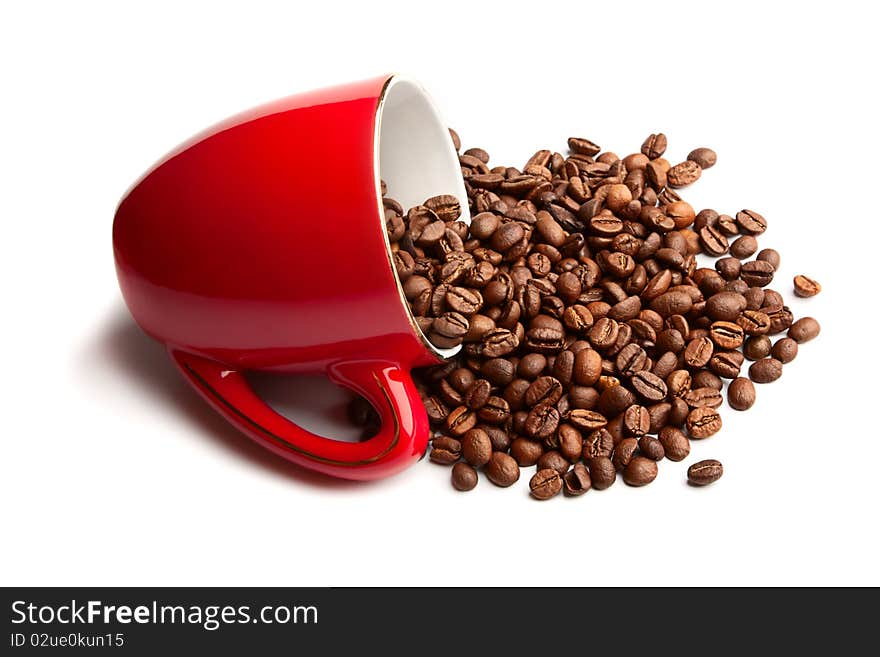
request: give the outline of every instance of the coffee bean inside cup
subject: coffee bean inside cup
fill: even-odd
[[[525,479],[532,499],[572,498],[611,487],[620,476],[628,486],[645,487],[656,479],[663,463],[687,460],[693,440],[720,440],[725,399],[738,412],[755,405],[756,386],[776,381],[802,345],[820,334],[815,318],[796,319],[781,294],[772,288],[782,260],[778,251],[761,245],[769,220],[754,209],[719,211],[691,206],[678,191],[698,181],[718,160],[712,148],[698,147],[681,160],[667,160],[668,139],[661,132],[648,135],[638,151],[621,156],[580,135],[568,139],[568,154],[541,148],[519,166],[494,165],[483,148],[463,149],[457,133],[450,131],[459,158],[471,222],[462,221],[463,200],[441,191],[406,209],[382,190],[384,218],[394,267],[417,331],[434,348],[449,356],[441,364],[414,372],[432,428],[430,462],[452,468],[451,483],[460,492],[474,489],[481,475],[500,488],[517,484],[522,468],[534,469]],[[719,461],[707,460],[689,466],[688,480],[699,487],[717,481],[723,472]],[[378,414],[360,399],[349,410],[368,438],[378,432]],[[795,276],[794,294],[811,298],[822,288],[813,278]]]

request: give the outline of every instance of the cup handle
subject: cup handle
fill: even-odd
[[[354,443],[334,440],[311,433],[271,408],[252,389],[241,371],[230,369],[222,363],[170,347],[170,355],[185,377],[216,410],[245,434],[277,454],[308,468],[346,479],[365,480],[380,478],[402,470],[424,454],[429,436],[429,426],[424,406],[409,372],[396,363],[385,361],[360,361],[334,364],[328,368],[327,375],[333,381],[349,388],[365,397],[377,411],[381,420],[381,429],[377,435],[364,442]]]

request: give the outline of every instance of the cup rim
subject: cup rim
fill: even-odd
[[[463,345],[447,348],[440,348],[432,344],[416,321],[409,304],[394,265],[390,242],[384,220],[384,207],[381,186],[380,158],[382,118],[388,93],[395,84],[406,83],[416,89],[437,122],[444,130],[448,130],[434,102],[423,86],[413,78],[393,72],[385,81],[379,95],[374,124],[373,149],[373,159],[374,181],[378,215],[387,258],[398,294],[410,326],[425,348],[440,361],[447,360],[459,354]],[[465,196],[458,201],[465,201],[462,205],[462,220],[469,225],[470,215]],[[457,162],[458,157],[451,136],[448,140],[449,155]],[[465,187],[462,181],[460,191],[465,192]]]

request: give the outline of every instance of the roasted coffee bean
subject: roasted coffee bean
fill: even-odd
[[[774,271],[780,268],[781,257],[779,252],[771,248],[765,248],[758,253],[755,260],[765,262],[773,267]]]
[[[479,292],[467,288],[454,286],[447,289],[444,299],[447,306],[452,310],[467,316],[475,313],[480,310],[483,304],[483,300]]]
[[[758,310],[747,310],[743,311],[736,320],[736,324],[741,327],[744,333],[751,336],[767,334],[771,327],[771,321],[768,315]]]
[[[783,364],[778,360],[774,358],[764,358],[752,364],[749,369],[749,377],[756,383],[769,383],[777,380],[782,376]]]
[[[536,405],[541,404],[553,405],[560,399],[563,393],[563,388],[560,382],[555,378],[548,376],[542,376],[535,380],[526,391],[524,398],[525,405],[530,408]]]
[[[485,469],[486,477],[494,484],[500,487],[507,487],[513,484],[519,479],[520,473],[519,466],[512,456],[499,452],[494,452],[491,457]]]
[[[552,450],[544,452],[538,460],[536,464],[538,470],[547,469],[551,469],[556,471],[561,475],[568,471],[570,465],[569,461],[558,451],[552,448]]]
[[[626,484],[632,486],[643,486],[653,482],[658,473],[658,467],[656,461],[642,456],[634,456],[626,466],[623,472],[623,479]]]
[[[672,372],[667,376],[666,381],[668,393],[671,398],[678,397],[682,397],[689,392],[691,388],[692,380],[690,372],[684,369],[680,369]]]
[[[529,483],[530,491],[531,495],[536,499],[541,500],[546,500],[555,496],[562,490],[563,482],[562,476],[555,470],[547,468],[539,470],[532,477]]]
[[[799,344],[812,340],[820,333],[820,325],[813,317],[804,317],[794,322],[788,330],[788,336],[794,340]]]
[[[715,262],[715,270],[726,280],[730,281],[738,278],[741,272],[742,263],[738,258],[732,257],[724,257]]]
[[[680,188],[691,184],[700,178],[702,171],[700,165],[693,161],[689,160],[684,161],[670,168],[667,174],[668,185],[673,188]]]
[[[774,358],[784,364],[786,364],[792,361],[796,358],[798,351],[798,343],[792,338],[787,337],[779,339],[772,347],[770,352]]]
[[[666,150],[667,146],[667,137],[662,133],[658,133],[649,135],[641,146],[641,153],[653,160],[662,157]]]
[[[664,381],[654,374],[648,371],[642,371],[635,374],[631,379],[632,385],[638,394],[647,400],[657,402],[662,400],[666,397],[667,391],[667,387]]]
[[[480,428],[473,428],[464,434],[461,440],[461,455],[469,464],[475,467],[481,467],[488,463],[492,453],[492,444],[487,432]]]
[[[665,455],[665,451],[661,442],[653,436],[645,435],[640,438],[638,442],[639,450],[640,454],[652,460],[659,461],[663,459]]]
[[[767,227],[767,223],[763,216],[756,212],[747,209],[739,211],[736,215],[736,224],[744,233],[754,235],[763,233]]]
[[[658,437],[664,449],[666,458],[673,461],[680,461],[685,459],[690,453],[690,443],[684,432],[677,428],[670,426],[666,426],[661,429]]]
[[[746,300],[744,296],[735,292],[723,291],[710,296],[706,302],[705,312],[713,321],[724,321],[735,322],[738,317],[746,308]]]
[[[589,348],[578,351],[575,357],[572,376],[575,382],[584,386],[592,386],[597,382],[602,372],[602,357],[597,351]]]
[[[769,334],[774,335],[791,328],[794,322],[793,314],[787,306],[767,306],[765,301],[765,305],[762,309],[770,320],[770,325]]]
[[[764,287],[772,282],[775,271],[774,267],[771,263],[761,260],[755,260],[743,264],[741,268],[740,276],[749,286],[758,287]]]
[[[650,309],[658,313],[665,318],[675,314],[683,315],[689,313],[693,305],[693,301],[690,295],[683,291],[679,290],[672,290],[663,293],[651,301]]]
[[[688,468],[687,474],[688,482],[693,485],[698,486],[702,486],[710,484],[720,479],[723,474],[723,467],[720,461],[712,459],[707,459],[695,463]]]
[[[691,340],[686,347],[684,354],[685,363],[692,368],[701,368],[707,365],[713,353],[713,341],[708,337],[702,337]]]
[[[497,328],[486,333],[480,341],[480,351],[481,355],[487,358],[496,358],[510,353],[515,350],[519,343],[517,336],[513,333],[505,329]]]
[[[694,162],[704,170],[712,167],[717,161],[717,156],[714,150],[705,147],[701,147],[693,150],[688,154],[687,159]]]
[[[743,348],[743,352],[746,358],[753,361],[759,360],[769,355],[771,351],[771,339],[766,335],[757,335],[748,338],[744,343]]]
[[[738,376],[744,359],[742,353],[738,351],[718,351],[711,356],[709,363],[709,367],[713,373],[723,378],[734,378]]]
[[[720,430],[722,423],[720,414],[714,409],[710,407],[699,407],[694,409],[688,414],[686,422],[688,433],[692,438],[701,439],[712,436]]]
[[[735,257],[742,260],[755,254],[758,249],[758,243],[755,237],[748,235],[743,235],[735,240],[730,247],[730,253]]]
[[[563,491],[565,495],[574,497],[582,495],[590,490],[592,486],[591,478],[589,472],[583,463],[576,463],[563,477]]]
[[[478,480],[478,476],[476,470],[471,466],[466,463],[458,462],[453,467],[451,477],[453,487],[459,491],[469,491],[476,487]]]
[[[592,487],[596,490],[603,490],[608,488],[613,485],[616,480],[616,471],[610,458],[606,456],[599,456],[601,457],[590,458],[588,462],[590,476]]]
[[[645,350],[637,344],[631,343],[623,348],[616,356],[615,364],[618,372],[624,376],[631,376],[637,372],[645,369],[647,362],[647,356]]]
[[[699,229],[698,234],[700,244],[704,252],[709,255],[716,256],[722,255],[728,251],[729,247],[728,239],[720,229],[714,225],[707,225]]]
[[[472,410],[467,407],[462,405],[452,410],[446,418],[446,425],[449,432],[454,436],[461,436],[474,427],[477,420],[477,416]]]
[[[638,448],[638,442],[636,438],[631,437],[620,440],[616,445],[613,452],[612,463],[617,471],[622,471],[630,462],[636,453]]]
[[[462,447],[460,442],[456,439],[444,436],[440,436],[432,440],[432,448],[429,457],[431,461],[439,464],[448,465],[455,463],[460,459]]]
[[[600,428],[590,433],[583,442],[583,458],[586,460],[602,456],[611,456],[614,445],[614,441],[612,436],[605,428]]]
[[[524,429],[525,433],[530,436],[537,439],[543,439],[548,437],[557,429],[560,419],[560,415],[558,411],[554,406],[546,404],[542,404],[535,407],[529,412],[525,422]]]
[[[687,392],[682,398],[691,408],[698,408],[702,407],[717,408],[721,406],[723,399],[719,390],[711,387],[705,387],[701,388],[696,388]]]
[[[629,434],[638,438],[646,434],[650,428],[650,416],[647,409],[640,405],[631,405],[624,413],[623,423],[625,431]]]
[[[693,389],[704,388],[712,388],[719,391],[723,389],[723,383],[722,379],[709,370],[699,370],[693,374],[691,386]]]
[[[709,337],[713,343],[722,349],[735,349],[742,345],[744,338],[744,332],[742,327],[735,323],[722,321],[717,321],[712,324],[709,329]]]
[[[480,410],[487,402],[491,393],[491,384],[485,379],[480,379],[475,381],[463,396],[463,400],[466,405],[473,410]]]
[[[728,389],[728,401],[730,406],[736,410],[747,410],[754,404],[756,397],[756,393],[752,381],[744,377],[739,377],[730,382]]]
[[[583,439],[580,431],[570,424],[561,424],[557,430],[557,441],[559,445],[559,450],[562,455],[570,461],[575,461],[581,458],[583,446]]]
[[[526,438],[521,437],[513,440],[510,446],[510,454],[515,460],[520,467],[529,467],[536,464],[543,452],[542,442]]]
[[[496,425],[504,424],[510,417],[510,410],[508,402],[503,398],[496,395],[490,395],[486,402],[477,412],[479,419],[489,424]]]
[[[821,286],[818,282],[803,275],[798,275],[794,277],[794,291],[797,296],[802,297],[811,297],[817,295],[821,290]]]

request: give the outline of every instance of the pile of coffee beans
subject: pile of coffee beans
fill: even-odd
[[[695,182],[717,159],[713,150],[699,147],[676,165],[664,158],[668,139],[661,133],[648,135],[638,152],[621,157],[584,138],[569,138],[569,155],[540,149],[522,167],[490,166],[488,152],[477,147],[462,151],[457,135],[450,131],[459,155],[472,221],[464,224],[458,199],[450,195],[435,196],[408,210],[385,196],[385,216],[394,264],[414,318],[429,341],[443,349],[462,346],[459,354],[440,365],[416,373],[434,434],[429,457],[433,462],[452,466],[452,483],[457,490],[473,490],[481,472],[496,486],[510,486],[520,478],[520,468],[537,467],[528,484],[533,497],[542,501],[563,493],[572,497],[613,485],[619,472],[626,485],[643,486],[655,480],[660,460],[682,461],[690,453],[690,441],[707,439],[722,429],[721,407],[725,388],[730,407],[743,411],[755,404],[756,386],[778,380],[801,344],[819,335],[819,324],[813,317],[796,320],[780,293],[770,288],[781,254],[757,243],[769,224],[761,214],[748,208],[729,216],[708,208],[697,211],[675,191]],[[692,464],[687,476],[694,485],[713,483],[722,475],[721,463],[713,460]],[[796,276],[793,289],[798,296],[815,296],[820,284],[805,276]],[[375,432],[375,413],[362,409],[358,420]],[[712,267],[698,266],[697,254],[718,258]]]

